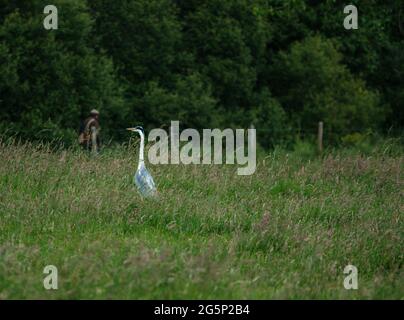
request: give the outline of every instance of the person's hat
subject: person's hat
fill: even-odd
[[[90,113],[92,115],[99,115],[99,111],[95,109],[92,109]]]

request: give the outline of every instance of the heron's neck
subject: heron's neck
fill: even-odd
[[[144,134],[141,132],[139,132],[141,140],[140,143],[139,160],[139,167],[143,162],[144,164]]]

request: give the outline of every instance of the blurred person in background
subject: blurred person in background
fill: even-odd
[[[80,127],[79,136],[79,143],[84,149],[93,153],[98,153],[100,150],[100,137],[99,130],[100,132],[99,117],[99,111],[92,109],[89,116],[82,123]]]

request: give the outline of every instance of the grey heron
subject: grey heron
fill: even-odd
[[[137,170],[134,176],[134,182],[138,189],[140,193],[143,197],[151,197],[157,195],[157,190],[153,179],[151,175],[148,171],[145,166],[144,159],[144,129],[139,126],[132,128],[127,128],[128,131],[136,132],[140,135],[141,141],[140,140],[139,160]]]

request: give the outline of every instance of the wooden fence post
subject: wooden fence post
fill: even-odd
[[[321,120],[318,124],[318,141],[317,139],[318,145],[318,152],[321,154],[323,150],[323,123]]]

